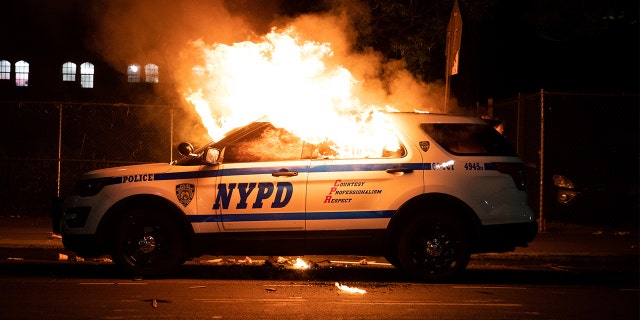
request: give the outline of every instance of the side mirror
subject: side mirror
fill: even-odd
[[[183,142],[178,145],[178,151],[180,155],[185,156],[193,155],[193,151],[195,150],[192,144],[188,142]]]
[[[218,162],[220,154],[220,150],[215,148],[209,147],[204,150],[202,157],[202,161],[209,165],[216,165]]]

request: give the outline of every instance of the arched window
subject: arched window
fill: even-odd
[[[205,71],[204,67],[200,66],[201,65],[197,65],[192,68],[192,74],[197,77],[201,77],[204,76],[205,72]]]
[[[76,64],[72,62],[67,62],[63,64],[62,69],[62,77],[63,81],[69,81],[73,82],[76,81]]]
[[[0,60],[0,80],[9,80],[10,78],[11,68],[11,64],[9,61],[5,60]]]
[[[127,71],[128,78],[128,82],[140,82],[140,66],[136,64],[132,64],[128,66]]]
[[[21,60],[21,61],[16,62],[15,67],[15,80],[16,86],[24,87],[28,86],[29,70],[29,64],[26,62]]]
[[[153,64],[148,64],[146,65],[145,66],[145,81],[148,83],[158,83],[159,77],[159,70],[157,65]]]
[[[86,62],[81,64],[80,68],[81,76],[81,87],[84,88],[93,88],[94,86],[94,66],[92,63]]]

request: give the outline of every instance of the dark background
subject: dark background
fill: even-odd
[[[490,97],[497,100],[516,96],[518,92],[535,92],[540,90],[600,93],[637,93],[639,86],[639,48],[638,1],[624,0],[518,0],[458,0],[463,22],[459,74],[451,78],[452,93],[464,107],[485,104]],[[158,84],[126,84],[126,64],[117,65],[105,57],[119,49],[124,57],[127,49],[100,44],[103,16],[121,14],[113,8],[132,6],[128,0],[10,0],[0,4],[4,16],[0,21],[0,58],[14,63],[20,60],[28,61],[31,67],[29,88],[16,88],[12,81],[0,81],[0,93],[4,99],[44,99],[111,102],[172,102],[170,79],[162,78],[169,61],[153,61],[160,66],[161,80]],[[189,8],[222,6],[232,15],[248,20],[257,34],[267,32],[275,17],[293,17],[309,13],[327,13],[339,6],[353,16],[352,23],[357,32],[354,50],[373,48],[389,59],[404,59],[409,70],[418,78],[427,82],[444,81],[446,30],[454,0],[398,1],[374,0],[332,1],[288,0],[256,1],[216,1],[194,0],[176,2],[136,0],[136,8],[153,13],[158,7],[167,7],[153,18],[143,17],[129,26],[132,34],[153,30],[139,46],[141,51],[163,50],[166,59],[175,55],[167,45],[167,34],[183,32],[197,38],[208,31],[196,24],[171,24],[171,21],[189,21]],[[60,66],[67,61],[79,63],[90,60],[96,67],[95,89],[81,90],[60,80]],[[204,15],[198,18],[215,26],[217,17]],[[139,57],[132,52],[132,62]]]

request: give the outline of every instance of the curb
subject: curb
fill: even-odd
[[[506,261],[531,262],[564,263],[594,263],[610,265],[623,264],[631,264],[640,265],[640,256],[636,255],[626,254],[621,255],[619,254],[585,253],[537,253],[534,252],[530,253],[488,253],[471,255],[471,261],[495,261],[499,260]]]

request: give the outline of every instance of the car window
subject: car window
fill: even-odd
[[[301,159],[302,155],[303,142],[300,138],[285,130],[280,128],[276,128],[269,124],[258,128],[244,135],[240,138],[230,143],[225,146],[222,155],[222,163],[279,161],[296,160]]]
[[[407,154],[406,149],[399,139],[394,147],[386,147],[382,146],[378,149],[365,150],[358,148],[339,147],[335,143],[328,141],[316,144],[306,144],[305,146],[303,156],[313,159],[353,159],[376,158],[399,158],[403,157]]]
[[[492,126],[485,124],[436,123],[428,124],[426,123],[421,125],[422,130],[426,133],[445,149],[451,153],[459,155],[478,155],[501,156],[517,156],[516,152],[508,142],[505,137],[495,130]]]

